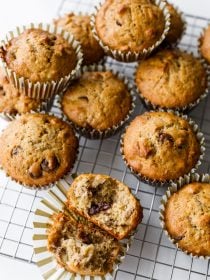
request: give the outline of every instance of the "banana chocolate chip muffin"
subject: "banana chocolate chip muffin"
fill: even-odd
[[[171,195],[167,201],[165,205],[164,218],[165,227],[169,235],[177,244],[179,248],[185,251],[194,255],[201,256],[210,256],[210,207],[209,209],[210,201],[210,184],[208,183],[193,182],[184,186],[176,192]]]
[[[0,164],[9,176],[15,180],[25,185],[39,187],[48,185],[56,181],[65,175],[72,168],[76,158],[78,146],[78,141],[72,128],[67,123],[56,117],[36,113],[38,114],[26,114],[11,122],[5,130],[0,134],[0,145],[1,149],[0,158]]]
[[[143,216],[142,209],[139,202],[132,194],[128,187],[119,181],[108,176],[99,174],[82,174],[73,181],[67,195],[68,199],[67,203],[67,207],[83,216],[118,239],[122,239],[128,236],[131,231],[134,230],[141,221]]]
[[[5,113],[11,115],[21,114],[26,113],[32,111],[36,111],[40,109],[41,109],[41,106],[42,102],[43,101],[30,98],[29,97],[22,94],[10,83],[8,79],[4,74],[1,68],[0,71],[0,113]]]
[[[210,24],[204,31],[204,32],[199,40],[200,40],[200,50],[201,54],[210,65]]]
[[[148,180],[151,182],[163,183],[169,180],[175,180],[191,171],[196,165],[199,159],[201,152],[200,144],[196,134],[188,121],[172,113],[166,112],[147,112],[136,117],[127,128],[122,140],[122,144],[121,151],[126,164],[131,168],[133,172],[138,174],[140,178]]]
[[[88,15],[81,15],[83,14],[75,15],[74,13],[70,13],[54,21],[54,24],[61,27],[68,32],[72,33],[74,35],[75,39],[79,41],[81,43],[82,49],[84,55],[83,60],[83,64],[87,65],[90,64],[96,63],[101,59],[102,59],[104,55],[104,51],[103,50],[97,41],[94,37],[91,30],[90,21],[90,16]]]
[[[166,49],[168,50],[163,50],[157,53],[153,56],[139,63],[136,73],[135,79],[136,85],[142,98],[145,102],[150,104],[154,107],[171,108],[179,110],[183,110],[190,106],[194,106],[201,96],[205,93],[207,86],[207,75],[206,70],[200,60],[192,55],[177,49]]]
[[[70,212],[70,215],[62,212],[53,215],[53,224],[50,226],[48,234],[48,250],[54,254],[58,263],[68,271],[78,273],[81,275],[88,275],[92,276],[97,275],[104,275],[107,273],[112,271],[118,255],[121,250],[121,245],[111,236],[90,222],[77,215],[74,213]]]
[[[1,49],[1,55],[6,63],[8,68],[15,72],[18,77],[23,77],[30,80],[32,82],[41,82],[56,81],[70,74],[72,70],[76,68],[77,62],[77,56],[74,48],[60,35],[51,34],[47,31],[35,28],[34,28],[24,30],[19,36],[12,38],[5,47]]]
[[[71,122],[82,129],[83,127],[86,131],[90,131],[97,130],[95,131],[105,132],[109,129],[119,125],[127,117],[132,106],[132,98],[130,93],[126,84],[110,71],[92,71],[84,72],[78,79],[73,82],[65,93],[61,102],[63,112]]]
[[[95,27],[98,38],[105,47],[105,52],[107,47],[114,51],[119,51],[124,53],[133,52],[141,53],[144,50],[150,48],[158,41],[159,41],[165,29],[165,17],[163,11],[150,0],[135,0],[137,1],[129,0],[124,1],[118,0],[106,0],[99,9],[95,17]]]

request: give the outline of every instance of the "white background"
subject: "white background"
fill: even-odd
[[[18,25],[26,24],[32,22],[38,22],[42,21],[46,22],[51,20],[56,14],[56,12],[60,4],[61,0],[0,0],[0,8],[1,12],[0,17],[0,38],[2,39],[5,33]],[[41,280],[42,278],[38,270],[35,266],[0,256],[0,280]],[[210,0],[171,0],[171,2],[176,4],[181,10],[187,13],[192,14],[198,15],[210,18]]]

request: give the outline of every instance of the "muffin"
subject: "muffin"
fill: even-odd
[[[119,240],[127,237],[137,226],[141,221],[143,216],[141,207],[139,202],[132,194],[128,187],[119,181],[108,176],[99,174],[82,174],[73,181],[67,195],[68,199],[67,203],[67,207],[72,210],[77,212],[112,235]]]
[[[156,1],[144,0],[131,1],[129,0],[123,1],[106,0],[98,9],[93,20],[94,29],[96,38],[99,40],[105,51],[115,57],[116,59],[128,61],[136,61],[143,55],[150,52],[161,43],[168,31],[168,20],[166,17],[167,12],[165,8],[165,2],[161,2],[156,6]]]
[[[40,99],[47,99],[61,92],[75,75],[82,62],[82,55],[80,51],[80,46],[78,42],[74,40],[73,36],[67,32],[65,33],[53,26],[40,24],[39,25],[31,24],[27,29],[19,27],[14,31],[9,33],[0,49],[0,55],[3,67],[9,79],[19,91],[30,97]]]
[[[58,263],[68,271],[78,273],[81,275],[88,275],[92,276],[97,275],[104,275],[107,273],[112,271],[118,255],[121,249],[119,243],[114,238],[91,223],[74,215],[70,211],[70,215],[60,212],[53,215],[53,224],[50,226],[48,234],[48,250],[54,254]]]
[[[29,97],[22,94],[10,83],[8,79],[4,74],[1,68],[0,69],[0,113],[6,114],[7,115],[14,116],[18,114],[23,114],[31,111],[35,111],[39,110],[43,107],[41,102],[43,101],[30,98]]]
[[[54,21],[54,24],[73,34],[76,40],[78,40],[81,44],[82,49],[84,57],[83,58],[83,64],[87,65],[91,64],[96,63],[103,58],[104,54],[103,50],[99,44],[93,36],[91,29],[90,22],[90,16],[88,15],[81,15],[83,14],[75,15],[74,13],[70,13]]]
[[[122,138],[122,143],[121,152],[126,163],[131,170],[139,176],[139,178],[158,185],[160,183],[165,183],[170,180],[175,180],[191,171],[196,166],[202,152],[201,146],[199,141],[204,141],[197,138],[199,137],[194,130],[195,128],[191,126],[187,120],[169,112],[147,112],[136,117],[127,128],[123,137]]]
[[[123,124],[132,109],[132,97],[127,86],[124,81],[120,80],[118,76],[108,70],[101,71],[97,70],[83,72],[79,78],[73,82],[64,94],[61,103],[62,110],[66,117],[70,120],[77,130],[88,137],[92,138],[92,135],[97,138],[106,136],[114,133],[118,127]]]
[[[210,203],[210,184],[201,182],[193,182],[183,186],[176,192],[172,193],[168,199],[165,203],[164,215],[163,220],[164,220],[165,228],[169,235],[180,249],[184,251],[193,255],[199,256],[210,257],[210,229],[209,225],[210,221],[210,211],[209,207]]]
[[[166,49],[157,53],[153,56],[139,63],[135,76],[135,81],[141,97],[146,103],[154,108],[159,107],[180,110],[184,110],[188,108],[191,108],[197,104],[201,98],[207,94],[207,72],[202,62],[191,54],[189,54],[178,49]]]
[[[23,115],[19,118],[11,122],[4,131],[0,134],[0,145],[1,149],[0,158],[0,163],[2,167],[11,178],[27,186],[35,186],[37,187],[46,186],[56,181],[64,176],[72,168],[76,158],[78,146],[78,141],[71,127],[59,118],[47,115],[36,113],[38,114],[29,114]]]
[[[177,42],[181,37],[184,31],[185,26],[185,22],[183,21],[182,14],[179,12],[177,10],[173,5],[167,2],[166,6],[170,15],[170,28],[168,33],[163,43],[170,44],[170,45],[173,44],[177,43]]]
[[[204,31],[199,40],[200,40],[200,46],[199,46],[201,54],[209,64],[210,62],[210,24]]]

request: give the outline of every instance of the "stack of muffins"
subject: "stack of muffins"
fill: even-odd
[[[96,8],[93,16],[70,13],[48,25],[40,24],[32,24],[26,28],[18,28],[8,36],[2,43],[0,51],[1,66],[0,71],[0,113],[14,119],[0,135],[0,165],[10,177],[25,186],[38,189],[51,186],[72,170],[78,151],[78,141],[75,132],[89,138],[100,139],[113,135],[129,120],[135,105],[135,88],[138,95],[148,110],[153,110],[138,116],[129,124],[121,138],[121,153],[126,165],[138,179],[157,186],[177,184],[185,177],[185,185],[178,186],[175,193],[170,188],[167,198],[163,200],[162,223],[169,235],[185,252],[205,257],[210,255],[209,200],[209,182],[204,184],[202,177],[194,183],[195,179],[192,175],[200,164],[204,153],[204,137],[194,122],[182,113],[187,112],[196,106],[208,94],[208,72],[210,37],[209,26],[199,40],[200,52],[206,61],[176,47],[185,30],[185,23],[181,13],[167,1],[145,0],[130,1],[106,0]],[[54,224],[49,234],[48,249],[55,254],[57,260],[65,269],[85,275],[103,275],[112,270],[113,261],[119,253],[118,243],[107,234],[121,240],[117,233],[113,234],[113,220],[110,202],[106,201],[112,193],[111,185],[103,191],[106,180],[100,183],[100,201],[94,201],[96,193],[89,193],[85,188],[90,189],[97,186],[89,186],[93,175],[78,176],[77,185],[73,184],[69,192],[68,206],[70,210],[87,219],[90,224],[84,226],[82,222],[74,224],[66,213],[60,213],[57,217],[53,217]],[[111,261],[100,269],[67,264],[67,260],[75,248],[74,242],[83,242],[85,249],[92,241],[83,231],[77,232],[76,227],[84,227],[87,232],[91,230],[95,232],[94,240],[99,238],[104,247],[107,240],[110,244],[107,253]],[[103,65],[105,56],[110,56],[116,60],[128,63],[138,61],[134,77],[134,87],[124,76]],[[61,118],[46,114],[55,97],[61,111]],[[181,211],[182,201],[191,205],[189,211],[195,206],[201,210],[190,215],[187,211]],[[142,213],[138,205],[138,216],[128,231],[137,227],[142,218]],[[125,204],[118,214],[125,223],[128,216],[124,217],[122,213],[126,208]],[[204,245],[199,249],[195,249],[191,245],[202,241]],[[129,192],[121,188],[120,196],[130,196]],[[62,232],[70,231],[67,243]],[[89,210],[85,209],[85,205],[90,203],[90,196],[93,200]],[[96,250],[96,255],[103,251],[103,247]],[[188,226],[197,230],[184,230]],[[84,257],[88,258],[89,254],[86,250]],[[96,224],[101,229],[97,229],[91,223]],[[110,248],[116,253],[111,255]]]

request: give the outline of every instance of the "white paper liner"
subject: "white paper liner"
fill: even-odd
[[[72,166],[68,172],[62,176],[57,180],[51,183],[44,185],[28,185],[23,182],[18,181],[20,180],[15,179],[9,175],[6,171],[2,166],[0,163],[0,169],[4,171],[7,178],[21,185],[26,188],[33,190],[46,190],[53,187],[61,180],[66,178],[67,177],[72,175],[72,172],[76,162],[78,158],[79,152],[79,140],[75,133],[75,137],[76,137],[78,141],[78,145],[76,153],[74,162]],[[16,119],[22,116],[20,115],[16,115],[11,121]],[[26,113],[29,114],[37,114],[37,112],[32,112],[30,113]],[[48,115],[50,115],[55,116],[51,113],[48,113]],[[44,114],[46,113],[40,112],[40,114]],[[60,118],[61,120],[66,121],[61,118]],[[0,132],[2,133],[4,130],[4,129]]]
[[[206,72],[206,76],[207,80],[205,91],[194,101],[183,107],[179,107],[169,108],[162,106],[154,104],[150,101],[142,94],[137,85],[135,81],[135,87],[137,94],[142,102],[146,109],[153,110],[158,110],[158,109],[178,111],[182,113],[186,113],[190,111],[198,105],[202,100],[206,98],[209,93],[210,83],[210,66],[204,61],[206,60],[200,57],[197,57],[197,58],[200,62],[204,68]],[[136,77],[137,70],[138,68],[138,63],[135,67],[134,77]],[[189,54],[189,52],[188,52],[184,50],[180,50],[183,52],[187,54]],[[194,56],[193,53],[190,53],[191,54]]]
[[[32,82],[28,79],[23,77],[18,77],[15,72],[10,69],[7,65],[3,57],[0,58],[0,65],[3,69],[10,82],[21,92],[27,96],[37,99],[47,99],[61,93],[75,76],[77,72],[80,68],[82,63],[83,57],[80,44],[74,38],[71,34],[65,31],[60,28],[58,28],[51,24],[38,23],[38,24],[32,23],[27,26],[16,27],[16,29],[8,33],[5,39],[1,41],[0,47],[6,50],[6,47],[10,40],[20,35],[24,30],[32,28],[36,28],[47,31],[50,33],[57,35],[60,35],[72,46],[76,53],[77,59],[77,63],[75,68],[67,76],[63,77],[56,81],[40,82]]]
[[[178,242],[170,236],[169,232],[166,229],[164,218],[165,214],[165,207],[169,198],[180,189],[185,185],[189,184],[193,182],[199,182],[210,183],[210,175],[208,174],[203,174],[193,173],[195,174],[186,175],[182,177],[180,177],[178,181],[176,183],[172,183],[171,185],[166,192],[162,197],[160,207],[159,206],[160,223],[166,235],[172,243],[176,245],[177,249],[178,248],[188,255],[189,255],[196,258],[203,259],[210,259],[210,256],[202,256],[196,255],[179,247]]]
[[[113,278],[120,264],[123,260],[127,251],[129,250],[131,243],[133,239],[133,235],[128,238],[121,241],[120,242],[123,248],[123,254],[118,256],[118,257],[111,273],[108,273],[104,276],[82,276],[77,273],[71,273],[67,271],[63,268],[58,265],[56,260],[53,254],[47,250],[47,240],[49,224],[53,223],[52,222],[52,215],[59,212],[63,210],[65,206],[65,202],[67,201],[67,192],[69,188],[69,184],[64,180],[60,180],[55,187],[47,192],[46,197],[42,200],[40,202],[37,209],[36,209],[33,223],[34,227],[33,242],[35,255],[36,257],[36,262],[41,271],[42,275],[44,279],[52,279],[56,280],[61,279],[61,274],[65,279],[74,280],[109,280]]]
[[[110,71],[114,74],[127,86],[128,90],[130,93],[132,101],[131,102],[131,107],[128,113],[125,118],[116,125],[115,125],[111,127],[106,130],[102,131],[95,129],[90,129],[82,127],[76,124],[69,119],[62,110],[62,104],[61,106],[62,96],[57,97],[57,106],[61,111],[62,117],[65,121],[70,123],[75,129],[77,132],[86,137],[92,139],[103,139],[111,136],[115,134],[130,118],[134,110],[135,106],[135,102],[136,98],[134,88],[133,90],[133,86],[128,80],[128,79],[118,72],[114,71],[103,65],[95,64],[94,65],[84,66],[78,73],[78,77],[79,77],[84,73],[88,71],[90,72],[97,71],[101,72],[106,71]]]
[[[208,25],[203,28],[198,39],[198,51],[199,55],[203,58],[208,65],[210,65],[210,58],[209,60],[208,60],[204,57],[201,51],[202,39],[206,30],[209,28],[210,28],[210,22]],[[209,73],[210,71],[210,66],[209,67]]]
[[[183,174],[183,176],[186,175],[190,175],[191,173],[195,173],[199,166],[200,166],[205,154],[205,140],[204,135],[199,129],[197,124],[190,118],[186,115],[184,115],[177,111],[169,110],[164,110],[160,109],[156,111],[159,112],[168,112],[173,113],[178,116],[188,121],[192,128],[200,145],[200,155],[198,160],[196,164],[187,174]],[[162,181],[158,180],[153,180],[134,170],[128,163],[123,152],[124,138],[126,132],[127,126],[124,132],[121,136],[120,143],[120,151],[125,164],[131,171],[140,181],[144,182],[153,186],[161,187],[164,186],[168,186],[169,184],[176,183],[182,176],[176,179],[172,180],[166,180]]]
[[[98,35],[96,29],[95,25],[96,15],[102,4],[106,1],[104,0],[96,6],[93,14],[91,17],[91,25],[93,34],[96,39],[104,50],[107,55],[109,55],[115,59],[119,61],[126,62],[132,62],[137,61],[141,59],[143,59],[148,56],[162,43],[166,36],[169,30],[170,26],[170,15],[166,6],[166,3],[162,0],[154,0],[154,4],[156,4],[163,12],[165,19],[165,28],[161,36],[158,41],[156,41],[153,45],[146,49],[143,49],[143,51],[135,52],[130,51],[126,52],[119,51],[111,48],[104,44]]]

